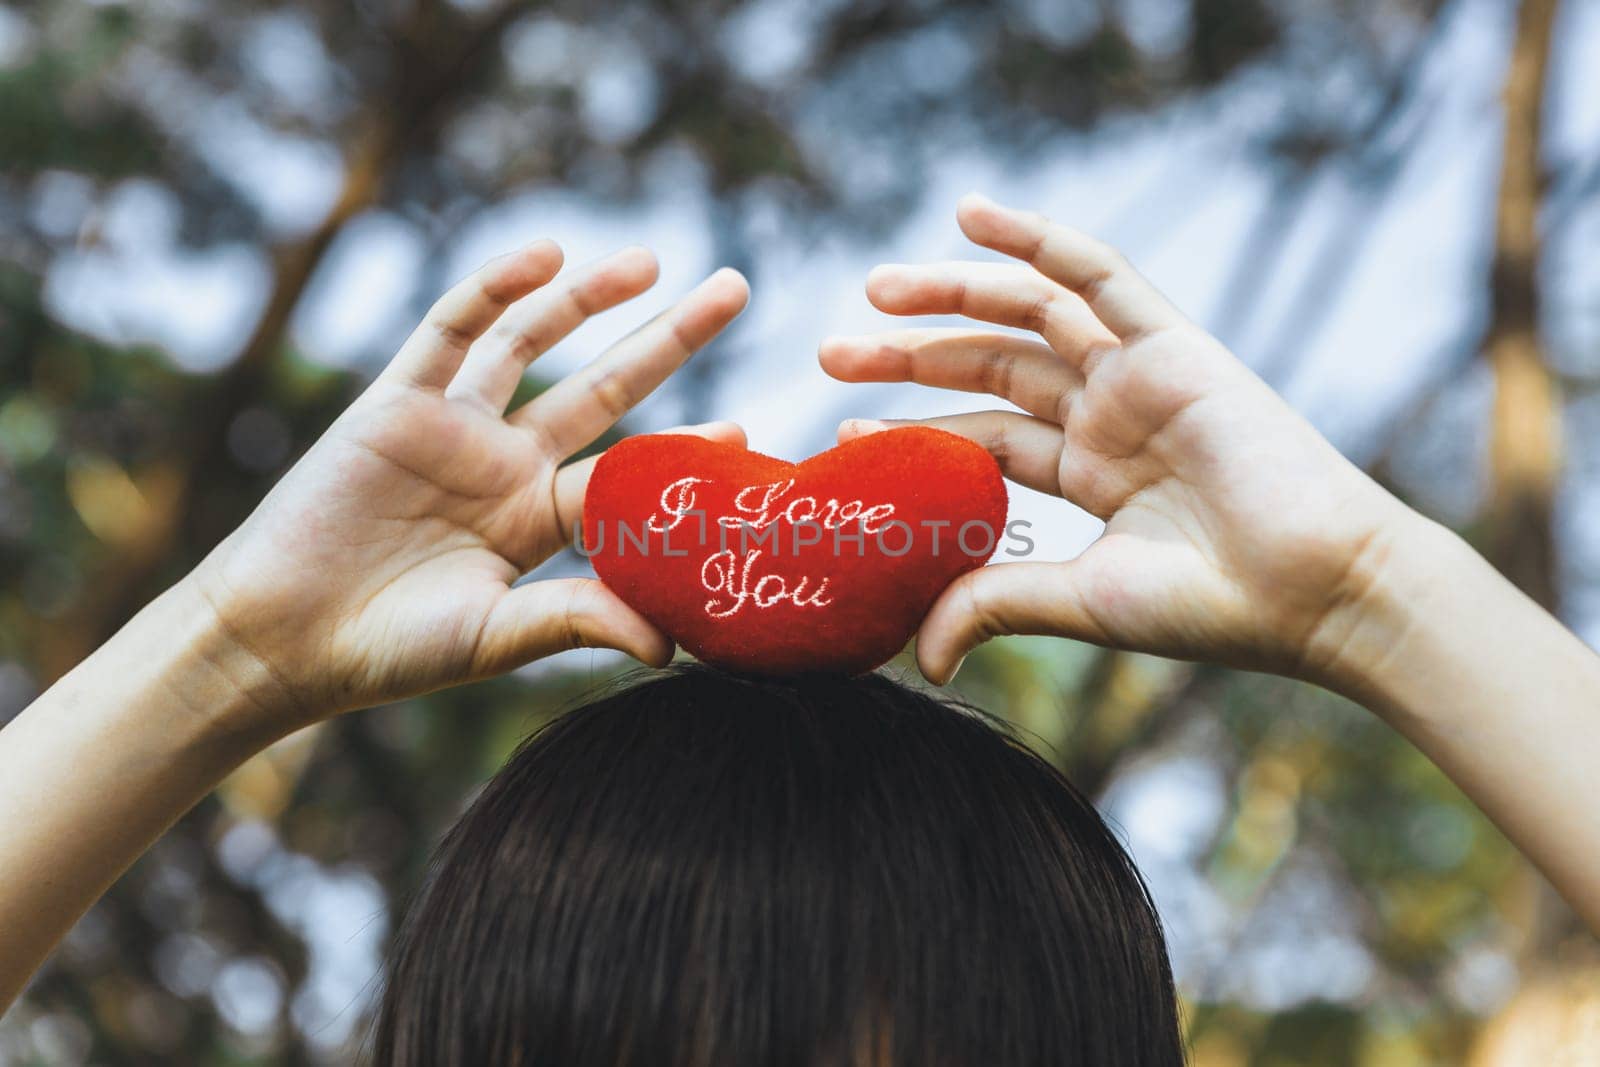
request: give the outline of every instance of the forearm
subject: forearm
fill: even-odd
[[[1502,577],[1453,533],[1420,521],[1392,544],[1370,594],[1372,610],[1345,647],[1348,668],[1337,687],[1374,709],[1445,771],[1544,873],[1594,930],[1600,931],[1600,658],[1561,624]]]
[[[0,1009],[8,1005],[68,929],[143,851],[229,772],[272,740],[272,680],[252,658],[239,652],[214,625],[207,603],[187,584],[181,584],[151,604],[113,638],[0,731]]]

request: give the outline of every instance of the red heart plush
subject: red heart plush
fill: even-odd
[[[688,435],[647,435],[622,440],[601,456],[589,482],[584,507],[584,547],[603,583],[697,658],[716,666],[753,673],[866,672],[887,661],[904,647],[939,594],[954,578],[985,563],[1006,531],[1007,493],[998,465],[986,450],[965,437],[916,425],[866,435],[797,464]]]

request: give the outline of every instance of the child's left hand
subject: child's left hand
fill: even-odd
[[[1020,407],[923,420],[972,438],[993,452],[1008,477],[1028,487],[1068,499],[1107,522],[1103,536],[1073,561],[1008,563],[981,568],[955,581],[932,608],[916,639],[919,665],[932,680],[947,681],[968,649],[998,633],[1050,633],[1118,648],[1294,674],[1336,687],[1358,687],[1383,653],[1387,616],[1382,597],[1399,545],[1432,544],[1430,526],[1349,462],[1217,340],[1186,319],[1115,251],[1076,230],[975,197],[964,200],[957,215],[967,237],[1022,262],[881,265],[868,280],[868,296],[878,308],[895,315],[954,314],[1031,331],[1037,339],[985,330],[907,330],[829,341],[819,353],[824,369],[845,381],[904,381],[990,394]],[[842,440],[873,428],[858,421],[840,428]]]

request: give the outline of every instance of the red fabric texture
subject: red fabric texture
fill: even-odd
[[[584,505],[584,543],[600,580],[701,661],[731,670],[762,674],[869,672],[903,649],[942,590],[959,575],[984,564],[1004,535],[1008,495],[996,461],[984,448],[964,437],[928,427],[909,426],[863,436],[797,464],[689,435],[646,435],[623,440],[602,455],[591,477]]]

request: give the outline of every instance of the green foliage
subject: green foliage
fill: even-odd
[[[32,168],[65,168],[106,179],[148,172],[156,165],[164,150],[156,127],[132,102],[103,92],[96,83],[105,65],[115,61],[136,27],[128,10],[112,7],[96,12],[73,49],[39,51],[29,63],[0,74],[0,99],[7,103],[0,111],[0,159]]]
[[[293,252],[317,261],[338,233],[277,232],[236,171],[218,162],[208,110],[357,159],[359,146],[389,138],[367,207],[391,210],[442,248],[480,207],[559,182],[601,201],[629,198],[664,155],[687,150],[722,204],[717,242],[733,259],[753,240],[739,207],[761,198],[822,224],[886,230],[951,142],[974,137],[1023,157],[1053,138],[1223,83],[1242,69],[1280,63],[1290,9],[1253,0],[1191,0],[1188,34],[1168,53],[1142,51],[1117,4],[1088,5],[1085,26],[1052,34],[1033,17],[1049,5],[907,0],[813,6],[801,60],[760,78],[742,71],[725,37],[758,4],[677,2],[517,5],[492,33],[495,5],[140,5],[61,0],[9,7],[31,31],[22,56],[0,75],[0,505],[0,722],[243,517],[364,382],[271,330],[245,378],[227,362],[211,373],[186,372],[158,348],[99,340],[65,324],[45,294],[54,269],[96,245],[96,210],[126,177],[142,176],[175,197],[181,245],[204,249],[240,240],[278,258],[274,288],[294,307],[302,292],[285,281]],[[316,1000],[326,956],[371,924],[379,947],[421,873],[432,844],[469,794],[528,732],[621,665],[598,656],[342,718],[259,759],[183,821],[94,909],[0,1030],[0,1062],[47,1062],[63,1048],[102,1063],[248,1064],[341,1061],[361,1035],[362,991],[331,1007]],[[1524,876],[1502,839],[1433,768],[1365,713],[1301,685],[1017,638],[975,652],[959,680],[967,697],[1005,717],[1087,789],[1108,795],[1143,770],[1203,757],[1224,782],[1220,820],[1194,869],[1241,925],[1274,908],[1273,885],[1303,860],[1315,860],[1375,962],[1372,990],[1405,995],[1403,1012],[1366,996],[1265,1011],[1202,974],[1189,989],[1196,1041],[1229,1064],[1457,1062],[1470,1023],[1442,990],[1463,945],[1501,945],[1508,889]],[[637,57],[650,90],[634,127],[600,130],[583,112],[584,77],[626,50]],[[32,205],[41,181],[65,174],[84,181],[91,204],[70,226],[46,225]],[[314,929],[296,903],[341,884],[371,887],[337,935]],[[1382,71],[1359,15],[1307,5],[1342,35],[1328,51]],[[250,59],[265,25],[287,31],[290,83],[273,82]],[[558,42],[529,70],[507,43],[537,29]],[[1315,71],[1284,71],[1285,95],[1317,100]],[[1426,19],[1432,4],[1397,3],[1386,17]],[[239,1013],[240,987],[266,1015]],[[1295,123],[1336,120],[1294,108]],[[1411,1053],[1387,1057],[1401,1031]],[[442,281],[427,272],[418,303]]]

